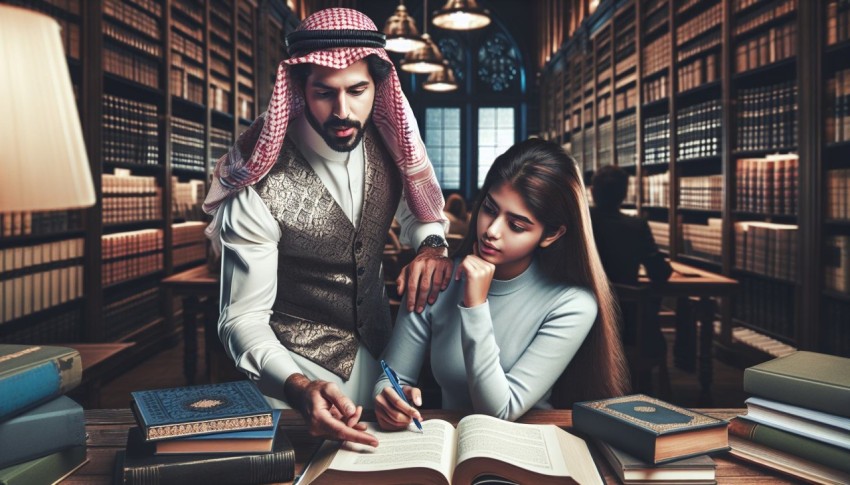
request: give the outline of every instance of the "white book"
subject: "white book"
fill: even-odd
[[[847,418],[805,408],[760,398],[753,397],[746,400],[747,408],[746,418],[759,423],[812,439],[850,450],[850,418]]]

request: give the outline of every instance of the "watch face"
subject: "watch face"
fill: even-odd
[[[447,248],[448,244],[445,239],[437,235],[430,235],[425,238],[420,245],[420,247]]]

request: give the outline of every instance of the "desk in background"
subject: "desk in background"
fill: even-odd
[[[212,366],[211,362],[213,353],[211,339],[217,339],[217,331],[219,288],[219,275],[210,271],[209,267],[205,264],[172,275],[162,280],[162,284],[165,289],[172,291],[173,296],[182,298],[183,302],[184,371],[186,381],[189,385],[194,384],[198,360],[197,343],[198,315],[202,313],[206,358],[206,372],[209,376]]]
[[[726,298],[733,295],[739,286],[736,280],[678,262],[672,260],[673,273],[668,281],[663,283],[651,283],[644,274],[639,279],[639,284],[649,286],[649,296],[662,298],[669,297],[677,299],[676,339],[674,349],[674,357],[677,364],[688,370],[694,369],[693,362],[697,355],[697,341],[699,351],[698,368],[701,391],[700,401],[704,404],[711,405],[711,387],[713,375],[712,362],[712,349],[714,330],[713,324],[716,311],[714,297]],[[721,334],[731,336],[731,322],[729,316],[724,312]],[[696,322],[701,323],[698,339],[696,333]]]
[[[129,409],[114,410],[85,410],[86,428],[88,435],[88,457],[91,461],[65,480],[62,484],[111,484],[115,454],[125,447],[127,431],[135,422]],[[758,483],[764,485],[798,483],[792,479],[768,469],[746,463],[726,454],[713,457],[717,464],[716,477],[718,485],[737,483]],[[279,425],[284,427],[296,450],[296,474],[300,473],[305,463],[321,441],[310,435],[302,418],[296,411],[284,410]],[[571,431],[572,415],[571,410],[532,410],[518,421],[526,423],[552,423]],[[424,419],[443,419],[455,424],[463,417],[464,413],[439,410],[422,410]],[[606,484],[619,484],[618,480],[602,457],[591,447],[593,455]],[[744,409],[702,409],[698,411],[723,419],[729,419],[742,413]],[[366,412],[363,419],[374,420],[373,412]]]

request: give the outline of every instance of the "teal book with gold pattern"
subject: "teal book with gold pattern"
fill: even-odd
[[[249,380],[223,383],[131,392],[133,400],[131,406],[146,440],[150,441],[232,431],[240,431],[252,429],[270,429],[274,426],[272,409],[258,389]]]
[[[639,394],[622,397],[576,403],[573,408],[573,424],[575,430],[606,442],[642,460],[656,464],[693,456],[729,449],[727,422],[644,395]]]

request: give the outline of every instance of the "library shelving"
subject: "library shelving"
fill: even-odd
[[[850,130],[850,0],[812,2],[797,0],[603,0],[545,65],[539,82],[542,100],[547,93],[564,92],[562,105],[541,102],[540,135],[570,149],[589,180],[594,170],[613,162],[630,173],[628,208],[646,217],[660,246],[674,259],[733,277],[741,281],[741,292],[719,308],[722,318],[797,348],[850,356]],[[746,350],[732,341],[732,328],[722,328],[718,349]]]
[[[203,233],[207,221],[200,209],[215,160],[226,152],[237,136],[258,115],[257,108],[268,102],[257,99],[257,93],[270,92],[277,63],[283,58],[283,38],[299,21],[282,0],[15,0],[2,2],[43,12],[60,21],[72,81],[79,108],[97,196],[96,206],[85,210],[0,214],[0,341],[34,343],[111,342],[136,342],[132,352],[141,359],[162,343],[176,341],[180,312],[168,292],[159,287],[162,278],[207,260],[207,243]]]

